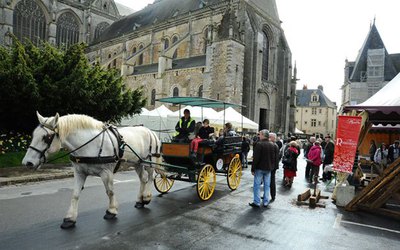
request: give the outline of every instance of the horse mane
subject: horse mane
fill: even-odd
[[[82,129],[100,129],[100,130],[104,128],[104,126],[103,122],[97,120],[89,116],[85,115],[76,114],[73,114],[69,115],[61,116],[58,121],[57,127],[59,136],[61,141],[65,140],[66,137],[71,133],[77,130]]]

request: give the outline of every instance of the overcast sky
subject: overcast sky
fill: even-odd
[[[341,93],[340,88],[343,83],[345,60],[354,61],[369,31],[371,22],[376,18],[375,23],[389,54],[400,53],[400,0],[276,0],[278,11],[287,40],[292,53],[293,66],[296,61],[298,82],[297,89],[301,89],[306,84],[309,89],[314,89],[319,85],[323,85],[325,94],[340,107]],[[114,0],[138,11],[154,0]]]

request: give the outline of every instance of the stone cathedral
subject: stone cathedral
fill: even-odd
[[[47,41],[54,45],[61,46],[67,46],[74,43],[81,42],[90,43],[95,39],[110,25],[124,15],[134,12],[123,5],[116,4],[113,0],[0,0],[0,45],[8,46],[11,42],[11,38],[8,34],[12,33],[21,40],[28,38],[36,45],[41,41]]]
[[[115,68],[120,71],[127,86],[134,88],[142,87],[148,102],[146,108],[152,109],[162,104],[154,101],[158,98],[173,96],[200,96],[244,105],[238,111],[258,123],[260,127],[283,133],[294,132],[295,128],[294,118],[295,106],[296,70],[292,68],[291,52],[282,29],[275,0],[158,0],[133,14],[122,16],[113,0],[1,0],[1,10],[7,17],[2,16],[0,32],[0,42],[7,45],[7,32],[12,32],[19,37],[30,36],[33,41],[37,38],[47,40],[58,46],[67,46],[71,43],[84,41],[89,44],[87,55],[91,63],[99,63],[105,68]]]

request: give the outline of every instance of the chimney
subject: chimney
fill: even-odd
[[[318,85],[318,89],[322,91],[323,93],[323,86],[322,85]]]
[[[308,89],[306,84],[303,85],[303,90],[307,90]]]

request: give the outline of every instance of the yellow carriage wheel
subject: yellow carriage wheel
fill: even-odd
[[[172,179],[167,178],[167,176],[166,175],[161,173],[157,173],[154,179],[154,185],[157,191],[160,193],[164,194],[168,192],[172,187],[174,183],[174,180]]]
[[[236,154],[234,158],[233,157],[228,168],[227,178],[227,182],[230,189],[232,190],[236,190],[238,187],[240,183],[242,174],[242,164],[240,160],[240,158],[238,154]]]
[[[198,176],[197,183],[197,193],[200,199],[204,201],[210,199],[214,192],[216,184],[216,173],[212,165],[208,164],[201,169],[201,170]]]

